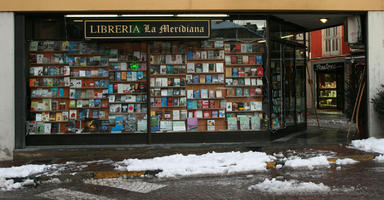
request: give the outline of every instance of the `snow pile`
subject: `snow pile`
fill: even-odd
[[[20,178],[30,176],[30,175],[40,173],[50,169],[51,165],[24,165],[22,166],[13,167],[7,168],[0,168],[0,190],[4,191],[7,190],[11,190],[19,188],[25,185],[27,185],[33,183],[33,180],[28,179],[23,181],[24,182],[19,182],[15,183],[12,179],[7,180],[7,178]]]
[[[229,174],[238,172],[257,171],[266,170],[266,162],[273,161],[276,157],[270,156],[263,152],[237,152],[217,153],[213,152],[201,155],[193,155],[195,154],[187,155],[177,154],[169,156],[159,157],[151,159],[145,159],[141,160],[137,159],[126,159],[116,164],[116,169],[123,171],[125,170],[130,171],[157,170],[163,170],[156,176],[161,177],[165,177],[186,176],[208,174]]]
[[[248,186],[248,190],[259,190],[263,192],[273,193],[281,195],[282,194],[287,194],[308,193],[314,193],[329,192],[331,189],[327,186],[322,183],[318,184],[311,182],[301,182],[301,183],[294,180],[286,181],[279,181],[274,178],[270,180],[265,178],[264,182],[259,183],[255,185]]]
[[[358,163],[359,162],[349,158],[344,158],[346,159],[337,159],[336,162],[337,165],[345,165]]]
[[[377,139],[372,137],[367,139],[361,140],[353,140],[351,144],[352,146],[353,147],[358,149],[361,150],[369,152],[377,152],[383,154],[384,154],[384,139]]]
[[[378,155],[380,156],[376,156],[374,160],[380,162],[384,162],[384,155]]]
[[[315,166],[325,166],[329,167],[329,161],[328,161],[326,156],[319,156],[310,158],[307,159],[303,159],[299,157],[294,157],[288,158],[287,162],[286,160],[284,167],[285,166],[293,168],[302,168],[306,167],[311,170],[314,169]]]

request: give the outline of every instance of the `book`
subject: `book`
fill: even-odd
[[[194,117],[197,118],[203,118],[203,114],[202,110],[196,110],[194,113]]]
[[[208,89],[202,89],[200,90],[201,94],[201,98],[208,98]]]
[[[226,111],[232,111],[232,102],[226,102]]]
[[[220,72],[220,73],[224,72],[224,63],[216,63],[216,72]]]
[[[222,90],[216,90],[216,98],[222,98],[223,97],[222,92]]]
[[[215,120],[207,120],[207,131],[215,131]]]
[[[186,121],[173,121],[173,131],[186,131],[185,122]]]
[[[247,116],[241,116],[243,117],[239,117],[240,121],[240,130],[247,131],[245,130],[250,130],[250,128],[249,117]]]
[[[207,63],[203,63],[202,66],[202,72],[206,73],[209,72],[209,64]]]
[[[187,63],[187,73],[195,73],[195,68],[194,63]]]
[[[251,129],[254,130],[260,130],[260,117],[258,116],[252,116],[250,117]]]
[[[187,118],[187,130],[190,131],[197,131],[198,129],[198,119],[193,117],[191,118]]]
[[[151,132],[156,132],[160,130],[160,117],[158,116],[151,115],[151,125],[150,129],[151,127]]]
[[[210,118],[211,116],[211,115],[210,111],[206,110],[204,110],[203,113],[203,118]]]
[[[142,132],[147,132],[147,120],[145,119],[140,119],[138,120],[137,121],[137,131]]]
[[[180,120],[180,110],[173,110],[172,116],[172,120]]]
[[[167,132],[172,131],[173,129],[173,121],[167,121],[164,120],[160,121],[160,131]]]
[[[238,130],[237,121],[237,117],[228,117],[227,120],[227,124],[228,130],[233,131],[234,131]]]

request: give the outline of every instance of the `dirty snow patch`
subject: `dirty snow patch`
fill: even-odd
[[[283,194],[287,194],[308,193],[322,193],[329,192],[331,189],[327,186],[322,183],[317,184],[312,182],[299,182],[295,180],[283,181],[279,181],[274,178],[272,179],[265,179],[264,182],[259,183],[255,185],[248,186],[248,190],[259,190],[263,192],[265,192],[282,195]]]
[[[378,139],[371,137],[370,138],[361,140],[353,140],[351,144],[353,148],[355,148],[363,151],[372,152],[377,152],[383,154],[384,154],[384,138],[382,139]]]
[[[192,154],[188,155],[177,154],[169,156],[159,157],[151,159],[127,159],[117,163],[116,165],[116,169],[124,171],[133,171],[156,170],[160,170],[162,171],[156,175],[159,177],[166,177],[187,176],[209,174],[230,174],[239,172],[258,171],[266,170],[266,162],[270,162],[277,158],[270,156],[263,152],[249,152],[236,152],[216,153],[214,152],[201,155],[196,155]]]
[[[306,159],[303,159],[299,157],[292,157],[290,158],[286,161],[284,166],[294,168],[307,168],[311,170],[315,168],[313,167],[320,166],[324,166],[329,167],[329,161],[328,161],[326,156],[319,156],[310,158]]]
[[[344,158],[346,159],[337,159],[335,163],[338,165],[342,165],[355,164],[359,162],[349,158]]]

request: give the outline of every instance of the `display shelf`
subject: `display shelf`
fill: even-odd
[[[186,53],[184,52],[151,52],[150,55],[183,55]]]
[[[75,76],[71,76],[71,78],[76,79],[107,79],[110,77],[89,77]]]
[[[71,68],[108,68],[111,66],[105,66],[97,65],[93,65],[81,66],[77,65],[75,66],[68,66]]]
[[[253,111],[247,110],[249,111],[226,111],[226,113],[251,113],[260,112],[264,112],[262,111]]]
[[[36,66],[40,66],[38,65],[43,66],[57,65],[64,66],[69,65],[69,63],[28,63],[31,65]]]
[[[31,97],[31,99],[67,99],[70,97]]]
[[[227,76],[225,78],[227,79],[232,78],[230,79],[243,78],[263,78],[259,76]]]
[[[224,59],[187,59],[188,62],[203,62],[208,61],[206,62],[212,61],[212,62],[216,61],[220,61],[224,62]]]
[[[82,88],[74,87],[70,87],[70,89],[108,89],[108,87],[80,87]]]
[[[30,86],[30,88],[68,88],[71,86]]]
[[[109,112],[109,115],[122,115],[137,114],[147,114],[147,112]]]
[[[167,108],[186,108],[186,106],[163,106],[165,107],[159,106],[161,107],[155,106],[151,106],[152,109],[156,109]]]
[[[107,107],[76,107],[74,108],[68,108],[71,109],[110,109]]]
[[[263,97],[263,95],[255,95],[253,96],[226,96],[226,98],[246,98],[259,97]]]
[[[189,50],[202,51],[217,50],[224,50],[224,48],[215,48],[211,47],[203,48],[198,48],[191,47],[187,48]]]
[[[181,88],[182,89],[186,87],[184,86],[153,86],[150,88]]]
[[[107,102],[110,104],[147,104],[147,102]]]
[[[140,72],[145,72],[148,70],[135,70],[137,69],[133,70],[134,69],[128,70],[119,70],[109,69],[109,72],[137,72],[142,71]]]
[[[68,56],[71,57],[86,57],[101,56],[107,57],[110,55],[106,54],[102,54],[98,53],[93,54],[89,54],[73,53],[69,53]]]
[[[108,95],[145,95],[148,93],[144,92],[136,92],[132,93],[108,93]]]
[[[56,50],[49,50],[45,51],[30,51],[30,53],[41,54],[48,53],[46,54],[55,53],[67,53],[70,51]]]
[[[34,113],[47,112],[64,112],[69,110],[30,110],[30,112]]]
[[[111,83],[145,83],[148,81],[144,80],[131,81],[125,80],[122,80],[118,81],[108,81]]]
[[[225,108],[197,108],[195,109],[186,109],[189,110],[221,110]]]
[[[163,65],[185,65],[185,63],[172,64],[170,63],[165,63],[161,64],[148,64],[151,65],[157,65],[155,66],[160,65],[158,66]]]
[[[260,85],[258,86],[256,85],[226,85],[226,87],[247,87],[252,88],[253,87],[257,88],[261,88],[264,86]]]
[[[214,117],[216,118],[212,117],[203,118],[205,117],[201,118],[196,118],[199,120],[218,120],[227,119],[224,117],[220,117],[222,118],[216,117],[218,118]]]
[[[262,66],[262,64],[225,64],[225,67],[241,67],[256,66]]]
[[[152,97],[156,98],[167,97],[187,97],[184,95],[167,95],[165,96],[157,95],[155,96],[149,96]]]
[[[225,85],[225,83],[189,83],[186,85]]]
[[[259,55],[265,53],[263,52],[248,52],[250,53],[242,52],[225,52],[225,55]]]
[[[117,61],[109,61],[109,63],[130,63],[134,62],[141,63],[146,63],[147,61],[132,60],[119,60]]]
[[[149,75],[154,78],[159,77],[165,77],[180,76],[184,76],[188,75],[184,73],[182,74],[157,74],[156,75],[154,74]]]
[[[97,99],[104,100],[108,100],[108,98],[68,98],[71,100],[88,100]]]
[[[186,100],[225,100],[225,98],[189,98]]]
[[[42,75],[40,76],[29,76],[29,78],[57,78],[66,77],[70,77],[70,75]]]
[[[203,74],[201,75],[205,74],[209,74],[207,75],[212,74],[224,74],[224,72],[196,72],[192,73],[187,73],[192,75],[196,75]]]

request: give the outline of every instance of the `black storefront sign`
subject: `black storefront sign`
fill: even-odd
[[[210,38],[210,20],[84,20],[84,33],[85,39],[126,39],[167,38]]]
[[[314,70],[317,71],[326,71],[339,70],[344,68],[344,63],[342,62],[338,62],[340,63],[332,63],[316,64],[314,66]]]

